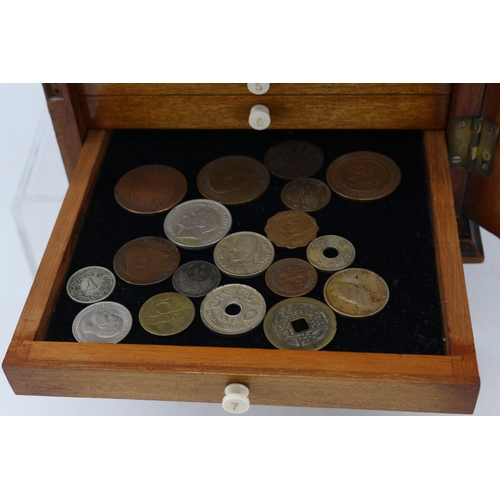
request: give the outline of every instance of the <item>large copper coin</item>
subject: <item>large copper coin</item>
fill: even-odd
[[[372,201],[381,199],[391,194],[398,186],[401,180],[401,172],[397,164],[389,158],[381,154],[370,152],[355,152],[344,155],[332,162],[328,168],[326,176],[327,181],[332,190],[340,196],[351,200],[362,201]]]
[[[268,219],[267,224],[264,229],[267,236],[274,244],[280,247],[291,249],[303,247],[309,244],[312,240],[316,238],[319,228],[314,218],[303,212],[299,212],[292,210],[280,212]]]
[[[303,177],[308,177],[317,173],[322,167],[324,160],[324,156],[321,150],[313,144],[302,140],[287,140],[279,143],[271,147],[266,153],[264,163],[271,173],[281,178],[288,179],[295,179]]]
[[[270,182],[270,174],[266,167],[260,162],[252,158],[244,156],[225,156],[217,159],[207,164],[199,173],[197,179],[197,186],[201,194],[205,197],[226,205],[235,205],[248,203],[262,196],[269,186]]]
[[[331,198],[331,190],[325,183],[317,179],[311,178],[302,178],[293,180],[286,184],[281,193],[281,198],[283,202],[288,208],[299,211],[308,212],[315,212],[327,206]]]
[[[175,206],[183,199],[187,192],[187,182],[183,174],[177,170],[171,167],[162,165],[145,165],[134,169],[126,173],[116,184],[114,192],[116,201],[124,208],[130,212],[142,214],[154,214],[163,212],[168,210]]]
[[[153,237],[142,237],[131,241],[122,246],[115,255],[113,262],[113,266],[116,274],[123,280],[128,283],[138,285],[147,285],[161,282],[171,276],[177,268],[180,262],[180,256],[179,251],[175,245],[165,238]]]
[[[373,316],[382,310],[388,302],[389,298],[389,289],[384,279],[377,274],[369,270],[358,268],[349,268],[337,272],[328,279],[324,287],[324,297],[327,304],[337,313],[343,316],[351,318],[363,318]]]
[[[266,272],[265,279],[267,285],[271,291],[278,295],[285,297],[297,297],[305,295],[311,291],[316,285],[318,278],[317,272],[312,265],[303,260],[295,258],[287,258],[275,262],[270,266]]]

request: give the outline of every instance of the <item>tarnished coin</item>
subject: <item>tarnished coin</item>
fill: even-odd
[[[342,237],[334,235],[326,235],[317,238],[308,245],[306,253],[308,261],[316,268],[321,271],[330,272],[334,272],[345,268],[352,264],[355,258],[355,249],[351,242]],[[338,255],[330,256],[327,255],[329,250],[338,252]]]
[[[254,232],[243,231],[231,234],[222,239],[216,246],[214,250],[214,261],[217,267],[225,274],[232,277],[248,278],[256,276],[262,273],[270,266],[274,259],[275,252],[272,244],[266,237]]]
[[[171,167],[163,165],[145,165],[134,169],[123,175],[116,185],[114,192],[116,201],[124,208],[130,212],[142,214],[154,214],[163,212],[168,210],[177,204],[183,199],[187,192],[187,181],[181,172]]]
[[[288,208],[299,211],[308,212],[315,212],[327,206],[331,199],[331,190],[325,183],[317,179],[311,178],[294,179],[285,185],[281,193],[281,198],[283,202]]]
[[[110,296],[114,290],[116,284],[116,280],[114,274],[106,268],[98,266],[90,266],[79,270],[72,275],[69,279],[66,287],[68,295],[75,301],[81,303],[92,303],[100,301]]]
[[[219,285],[221,278],[220,270],[214,265],[205,261],[191,261],[179,267],[172,277],[172,283],[175,290],[184,295],[195,298],[204,296]]]
[[[116,274],[123,280],[128,283],[136,285],[147,285],[161,282],[171,276],[177,268],[180,262],[180,256],[178,248],[172,243],[165,238],[153,237],[142,237],[133,240],[122,246],[115,255],[113,262],[113,266]]]
[[[265,277],[266,283],[270,290],[278,295],[285,297],[297,297],[305,295],[311,291],[316,285],[318,278],[317,272],[312,265],[303,260],[295,258],[287,258],[275,262],[267,269]]]
[[[391,194],[398,186],[401,180],[401,172],[397,164],[385,155],[372,152],[355,152],[344,155],[332,162],[328,168],[326,176],[327,181],[332,190],[340,196],[351,200],[362,201],[372,201],[381,199]]]
[[[324,297],[327,304],[337,313],[343,316],[353,318],[363,318],[373,316],[382,310],[388,302],[389,298],[389,289],[384,279],[377,274],[369,270],[358,268],[349,268],[340,271],[331,276],[324,285]]]
[[[215,332],[225,335],[239,335],[250,331],[259,326],[264,318],[266,311],[266,304],[262,295],[255,289],[246,285],[240,284],[228,284],[217,288],[207,294],[201,305],[200,310],[201,318],[206,327]]]
[[[142,327],[150,333],[159,336],[168,336],[176,334],[185,330],[192,322],[195,316],[195,308],[193,302],[185,296],[174,292],[166,292],[154,296],[147,300],[142,306],[139,312],[139,321]]]
[[[262,163],[255,159],[244,156],[225,156],[217,159],[207,164],[199,173],[197,179],[197,186],[201,194],[205,197],[227,205],[235,205],[248,203],[262,196],[269,186],[270,182],[270,175],[268,170]]]
[[[324,156],[321,150],[313,144],[302,140],[287,140],[279,143],[271,147],[266,153],[264,162],[270,172],[278,177],[286,179],[295,179],[303,177],[308,177],[317,173],[322,167],[324,160]]]
[[[318,350],[326,346],[334,338],[337,328],[336,316],[329,307],[317,300],[306,297],[285,299],[271,308],[264,319],[264,332],[269,342],[279,349],[302,350]]]
[[[299,212],[292,210],[280,212],[268,219],[267,223],[264,229],[267,236],[274,244],[280,247],[291,249],[303,247],[310,243],[317,235],[319,228],[314,218],[303,212]]]
[[[184,202],[173,208],[167,215],[164,222],[164,230],[167,237],[179,247],[193,250],[207,248],[213,245],[223,238],[229,232],[232,222],[231,212],[222,204],[212,200],[202,199],[196,199]]]
[[[117,343],[124,339],[130,331],[132,326],[132,316],[128,309],[122,305],[115,302],[105,301],[92,304],[88,306],[77,314],[72,325],[72,331],[76,340],[80,342],[105,343]]]

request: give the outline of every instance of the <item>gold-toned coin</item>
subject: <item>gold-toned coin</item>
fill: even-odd
[[[142,306],[139,312],[139,321],[142,327],[150,333],[159,336],[170,336],[184,331],[193,322],[195,315],[195,308],[193,303],[188,297],[174,292],[166,292],[154,296],[147,300]]]
[[[113,262],[113,266],[116,274],[125,282],[136,285],[147,285],[161,282],[171,276],[177,268],[180,262],[180,253],[176,246],[171,242],[165,238],[153,237],[142,237],[133,240],[122,246],[115,255]]]
[[[317,235],[319,228],[314,218],[303,212],[299,212],[292,210],[280,212],[268,219],[267,224],[264,229],[267,236],[274,244],[280,247],[291,249],[303,247],[309,244]]]
[[[340,157],[330,164],[327,171],[326,178],[331,189],[340,196],[354,201],[374,201],[384,198],[392,193],[399,186],[401,179],[401,172],[397,164],[385,155],[372,152],[353,152]]]
[[[295,258],[286,258],[275,262],[270,266],[266,272],[265,278],[266,284],[271,291],[278,295],[285,297],[297,297],[305,295],[311,291],[316,285],[318,278],[317,272],[312,265],[303,260]]]
[[[306,297],[286,299],[273,306],[265,316],[263,327],[265,334],[270,343],[279,349],[300,350],[318,350],[326,346],[335,336],[337,329],[337,323],[335,315],[329,307],[317,300]]]
[[[343,316],[351,318],[364,318],[372,316],[378,313],[387,305],[389,298],[389,289],[387,284],[382,277],[370,270],[358,268],[349,268],[340,271],[331,276],[324,285],[324,297],[327,304],[337,313]]]
[[[114,193],[116,201],[124,208],[131,212],[141,214],[154,214],[163,212],[168,210],[179,203],[187,193],[187,180],[181,172],[171,167],[163,165],[145,165],[131,170],[121,177],[115,187]]]
[[[234,205],[245,204],[255,200],[262,196],[269,186],[270,182],[270,175],[268,170],[262,163],[255,159],[244,156],[225,156],[217,159],[207,164],[199,173],[197,179],[197,185],[198,189],[203,196],[210,199],[226,205]]]
[[[355,258],[355,249],[351,242],[342,237],[334,235],[327,235],[316,238],[308,245],[306,253],[308,261],[318,270],[328,272],[334,272],[345,268],[352,264]],[[325,253],[332,249],[338,252],[337,256],[328,257]]]
[[[325,183],[317,179],[311,178],[294,179],[285,185],[281,193],[281,198],[283,202],[288,208],[299,211],[308,212],[315,212],[327,206],[331,199],[331,190]]]

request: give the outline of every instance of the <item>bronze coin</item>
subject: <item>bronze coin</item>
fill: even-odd
[[[291,249],[303,247],[309,244],[312,240],[316,238],[319,228],[314,218],[303,212],[290,210],[288,211],[280,212],[268,219],[267,224],[264,229],[269,240],[279,247]]]
[[[171,242],[165,238],[153,237],[142,237],[133,240],[122,246],[115,255],[113,262],[113,266],[116,274],[124,281],[131,284],[140,285],[147,285],[161,282],[171,276],[177,268],[180,262],[180,253],[176,246]]]
[[[225,156],[217,159],[205,165],[199,173],[197,179],[197,188],[204,197],[226,205],[231,205],[244,204],[253,201],[263,195],[268,188],[270,183],[270,176],[269,172],[263,164],[257,160],[244,156]]]
[[[326,179],[331,189],[340,196],[351,200],[362,201],[373,201],[381,199],[391,194],[398,186],[401,180],[401,172],[397,164],[388,157],[378,153],[368,152],[355,152],[341,156],[331,163],[327,170]]]
[[[304,212],[315,212],[327,206],[331,198],[331,190],[325,183],[317,179],[311,178],[294,179],[285,185],[281,193],[281,199],[286,206],[291,209]]]
[[[183,199],[187,192],[187,182],[183,174],[177,170],[171,167],[162,165],[145,165],[131,170],[121,177],[115,187],[114,193],[116,201],[124,208],[131,212],[141,214],[154,214],[164,212],[170,209],[176,205]]]
[[[288,179],[297,179],[303,177],[308,177],[317,173],[322,167],[324,160],[324,156],[321,150],[313,144],[306,141],[298,140],[287,140],[279,143],[271,147],[266,153],[264,163],[271,173],[281,178]]]
[[[303,260],[295,258],[287,258],[275,262],[270,266],[266,272],[265,278],[266,284],[272,292],[283,297],[297,297],[305,295],[311,291],[316,285],[318,278],[317,272],[312,265]]]

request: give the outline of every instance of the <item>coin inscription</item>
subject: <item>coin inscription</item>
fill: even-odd
[[[317,179],[311,178],[302,178],[291,181],[285,185],[281,193],[281,198],[283,202],[288,208],[299,211],[308,212],[315,212],[327,206],[331,198],[331,190],[325,183]]]
[[[319,228],[314,218],[303,212],[299,212],[292,210],[280,212],[269,218],[264,230],[268,238],[276,245],[280,247],[291,249],[303,247],[310,243],[317,235]]]
[[[98,266],[90,266],[79,270],[72,275],[68,280],[66,289],[69,296],[75,301],[81,303],[93,303],[109,297],[114,290],[116,284],[116,280],[114,274],[106,268]]]
[[[328,272],[334,272],[345,268],[352,264],[355,258],[355,249],[351,242],[344,238],[336,235],[327,235],[316,238],[308,245],[306,254],[309,262],[318,270]],[[338,255],[329,258],[325,253],[328,249],[333,249],[338,252]]]
[[[286,258],[275,262],[266,270],[265,280],[267,285],[275,294],[285,297],[296,297],[304,295],[310,292],[316,285],[318,278],[317,273],[313,266],[307,262],[303,260],[295,258]]]
[[[179,267],[172,277],[172,283],[175,290],[184,295],[195,298],[204,296],[219,285],[221,279],[221,275],[219,269],[209,262],[203,261],[191,261]]]

